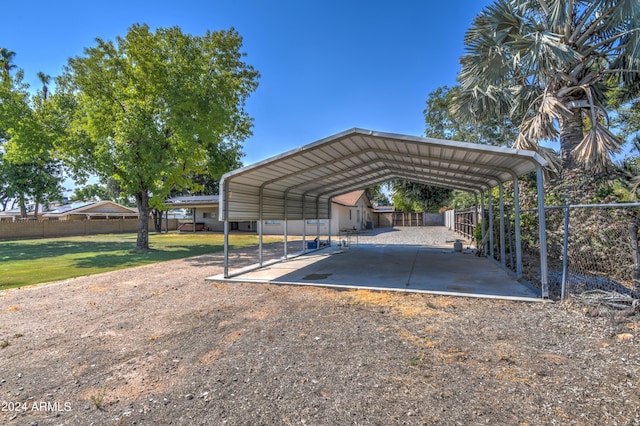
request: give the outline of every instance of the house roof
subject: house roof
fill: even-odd
[[[435,186],[466,191],[477,194],[533,171],[548,163],[535,152],[523,150],[373,131],[362,129],[352,129],[328,137],[277,156],[225,174],[221,181],[222,194],[220,220],[273,220],[315,218],[326,219],[330,216],[329,200],[333,197],[395,179],[404,179]]]
[[[360,198],[365,195],[365,190],[358,190],[337,196],[332,199],[333,202],[344,206],[350,207],[354,207],[357,203]]]
[[[51,218],[60,217],[71,215],[83,215],[88,217],[95,216],[115,216],[124,217],[138,216],[138,211],[135,209],[123,206],[111,201],[104,200],[102,201],[81,201],[59,206],[43,215],[43,217]]]
[[[173,197],[166,200],[165,204],[172,208],[214,207],[219,205],[219,195],[203,195],[201,196],[187,196]]]

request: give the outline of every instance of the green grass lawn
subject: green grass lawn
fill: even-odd
[[[136,234],[109,234],[89,236],[9,241],[0,241],[0,290],[34,284],[65,279],[176,259],[223,251],[223,235],[217,234],[150,234],[150,251],[135,251]],[[258,236],[253,234],[244,235],[232,234],[229,238],[230,249],[258,245]],[[282,241],[280,237],[264,237],[264,243]]]

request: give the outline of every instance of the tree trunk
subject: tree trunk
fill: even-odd
[[[568,170],[573,170],[579,167],[579,165],[575,157],[575,149],[582,140],[583,138],[583,124],[581,110],[579,109],[573,109],[571,115],[560,120],[560,151],[563,171]]]
[[[26,219],[27,217],[27,213],[25,199],[23,195],[19,195],[19,203],[20,209],[21,215],[20,213],[21,218]]]
[[[154,222],[155,231],[158,233],[162,233],[162,227],[163,211],[157,209],[153,209],[152,213]]]
[[[149,195],[147,190],[138,192],[135,196],[139,215],[137,235],[136,248],[138,250],[145,250],[149,249],[149,235],[148,231],[149,209]]]

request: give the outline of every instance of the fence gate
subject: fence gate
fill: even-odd
[[[393,212],[393,221],[392,226],[409,226],[407,227],[416,226],[423,226],[423,214],[414,212],[410,213],[400,212]]]

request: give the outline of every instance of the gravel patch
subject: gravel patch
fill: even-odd
[[[439,425],[500,424],[517,425],[638,425],[640,421],[640,320],[637,316],[623,317],[615,313],[593,316],[591,311],[577,304],[537,303],[367,291],[344,291],[307,287],[207,282],[203,279],[222,272],[222,254],[214,254],[1,292],[0,304],[0,423],[22,425],[265,425],[270,424]],[[255,249],[231,252],[236,265],[254,263]],[[386,242],[395,234],[424,241],[415,228],[387,233]],[[277,253],[282,245],[270,246]]]

